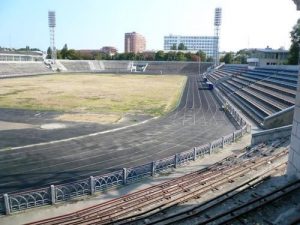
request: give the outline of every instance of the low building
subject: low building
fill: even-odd
[[[0,51],[0,61],[43,61],[45,56],[46,55],[41,52],[23,51]]]
[[[251,66],[260,66],[277,65],[281,65],[286,63],[288,58],[289,51],[288,50],[280,49],[276,50],[268,47],[264,49],[249,49],[250,57],[248,58],[247,59],[248,64]]]
[[[109,46],[105,46],[101,48],[100,51],[111,56],[112,56],[116,55],[118,51],[117,50],[115,47]]]

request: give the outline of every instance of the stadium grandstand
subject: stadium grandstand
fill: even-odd
[[[40,74],[47,74],[60,71],[61,72],[73,72],[78,73],[82,72],[97,73],[131,73],[160,74],[193,74],[201,72],[205,72],[207,68],[211,66],[211,63],[185,62],[171,62],[149,61],[145,62],[141,61],[128,61],[106,60],[56,60],[56,64],[49,63],[46,59],[45,62],[39,61],[0,61],[1,66],[0,69],[0,78],[5,78],[15,76],[22,76]]]
[[[45,56],[42,52],[34,51],[0,51],[0,61],[44,61]]]
[[[277,115],[283,118],[277,118],[276,122],[271,126],[276,127],[284,125],[291,124],[292,120],[292,116],[288,116],[288,121],[284,120],[284,116],[285,112],[289,114],[292,110],[295,102],[298,74],[297,68],[292,66],[280,66],[258,67],[249,70],[247,65],[225,65],[220,68],[208,74],[207,78],[211,80],[222,92],[230,100],[252,119],[257,124],[262,127],[268,128],[267,120],[276,116]]]

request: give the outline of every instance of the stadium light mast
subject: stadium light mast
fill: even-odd
[[[222,12],[222,8],[218,7],[216,8],[215,8],[214,25],[214,39],[215,37],[214,46],[214,65],[217,66],[219,65],[219,40],[220,30],[221,22]]]
[[[50,34],[50,46],[52,54],[51,53],[51,58],[53,61],[54,64],[57,57],[56,53],[55,40],[55,32],[56,22],[56,18],[55,11],[48,11],[48,23]]]

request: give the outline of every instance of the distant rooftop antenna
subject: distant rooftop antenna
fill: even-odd
[[[219,64],[219,40],[220,30],[222,14],[222,8],[218,7],[216,8],[215,8],[214,25],[215,29],[214,30],[215,41],[214,42],[214,62],[215,66],[218,66]]]
[[[56,53],[55,40],[55,32],[56,22],[56,18],[55,11],[48,11],[48,23],[50,34],[50,43],[51,53],[52,51],[51,57],[53,61],[54,63],[57,57]]]

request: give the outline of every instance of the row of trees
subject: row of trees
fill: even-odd
[[[239,50],[237,53],[231,52],[224,53],[226,54],[220,58],[220,62],[223,62],[227,64],[247,64],[247,58],[250,57],[251,53],[248,49],[241,49],[243,50]]]
[[[118,53],[112,56],[108,54],[98,51],[89,51],[85,52],[81,51],[77,51],[73,49],[68,49],[67,44],[65,44],[63,48],[57,52],[57,59],[71,59],[75,60],[79,59],[90,60],[143,60],[166,61],[202,61],[211,62],[214,60],[210,57],[207,57],[203,51],[199,51],[195,54],[190,52],[184,52],[187,48],[182,42],[178,46],[174,44],[171,48],[171,51],[167,52],[161,51],[140,53],[136,54],[132,53]],[[293,28],[290,34],[291,36],[291,46],[289,50],[288,64],[294,65],[298,64],[299,60],[300,42],[300,18],[296,24]],[[247,58],[250,57],[251,53],[248,49],[243,49],[235,53],[233,52],[228,52],[220,58],[220,61],[229,64],[247,64]],[[51,50],[49,46],[47,53],[49,59],[51,56]],[[26,46],[26,48],[17,50],[39,50],[37,49],[32,49]]]
[[[97,51],[82,51],[71,49],[69,49],[66,43],[63,48],[57,51],[57,59],[84,60],[135,60],[158,61],[202,61],[211,62],[213,61],[212,57],[207,57],[203,51],[198,51],[197,53],[185,52],[180,51],[179,48],[185,47],[179,45],[177,50],[175,51],[164,52],[164,51],[151,52],[137,53],[138,54],[132,53],[118,53],[112,56],[103,52]],[[51,58],[51,48],[49,47],[47,51],[47,58]]]
[[[28,46],[24,47],[26,48],[22,48],[14,49],[16,48],[11,48],[1,47],[0,45],[0,51],[21,51],[19,52],[23,51],[21,52],[25,51],[29,52],[30,51],[41,51],[40,49],[36,48],[31,48]]]

